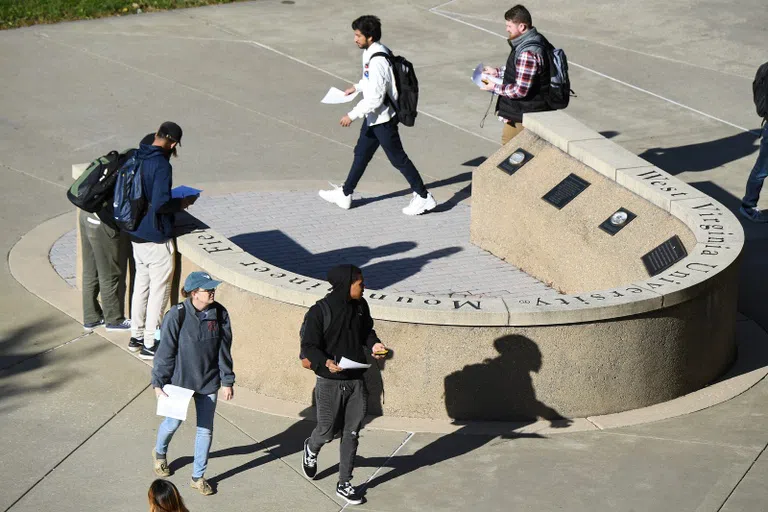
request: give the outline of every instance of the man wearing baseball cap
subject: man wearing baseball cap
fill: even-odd
[[[128,347],[131,352],[138,352],[142,359],[153,359],[160,337],[160,326],[170,293],[170,280],[173,273],[175,248],[173,238],[174,213],[184,210],[196,200],[197,196],[175,198],[171,197],[172,175],[171,156],[175,156],[183,134],[181,127],[176,122],[163,122],[148,145],[148,136],[140,144],[137,155],[141,163],[141,176],[148,207],[136,230],[127,233],[131,240],[136,270],[134,289],[131,306],[131,337]]]
[[[162,387],[169,384],[193,390],[197,421],[197,428],[191,486],[204,495],[212,494],[213,490],[204,477],[210,450],[218,389],[222,387],[222,397],[229,401],[233,396],[234,373],[231,353],[232,333],[228,311],[215,300],[215,289],[222,282],[212,279],[208,272],[198,271],[188,274],[181,294],[186,300],[170,309],[163,321],[161,341],[155,355],[152,373],[152,385],[158,398],[166,395]],[[153,451],[153,468],[156,475],[166,477],[170,475],[167,459],[167,449],[175,432],[181,424],[181,420],[166,417],[158,429],[156,445]]]

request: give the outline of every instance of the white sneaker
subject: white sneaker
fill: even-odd
[[[342,187],[331,184],[335,188],[331,190],[320,190],[319,193],[320,197],[329,202],[337,205],[343,209],[347,210],[351,208],[352,195],[345,195]]]
[[[412,216],[419,215],[436,208],[436,203],[430,192],[425,199],[413,192],[413,196],[408,206],[403,208],[402,212],[407,215]]]

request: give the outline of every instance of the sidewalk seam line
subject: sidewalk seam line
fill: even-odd
[[[365,488],[369,482],[371,482],[378,474],[382,468],[386,466],[389,462],[405,445],[414,435],[414,432],[407,432],[407,436],[405,438],[401,443],[389,456],[382,465],[377,468],[375,472],[368,477],[360,486],[361,487]],[[344,511],[349,505],[349,502],[342,507],[340,512]]]
[[[690,444],[709,446],[715,446],[727,448],[747,449],[755,445],[739,445],[727,443],[718,443],[714,442],[680,439],[676,439],[664,437],[629,433],[617,432],[607,429],[605,430],[601,430],[600,432],[608,435],[612,435],[628,437],[634,437],[644,439],[660,441],[675,442]]]
[[[142,393],[148,389],[150,385],[148,383],[132,398],[115,412],[85,439],[74,448],[49,470],[10,505],[6,508],[4,512],[8,512],[49,475],[68,459],[72,455],[89,441],[94,436],[99,432],[119,414],[139,397]]]
[[[276,459],[283,463],[292,471],[302,478],[302,480],[307,481],[326,497],[334,504],[338,506],[338,503],[313,481],[308,479],[284,460],[283,458],[276,455],[261,441],[250,435],[229,419],[217,410],[216,414],[220,416],[237,430],[260,446]]]
[[[741,483],[754,466],[758,460],[766,450],[768,448],[768,444],[766,444],[754,459],[739,480],[730,492],[722,503],[718,508],[716,512],[720,512]]]

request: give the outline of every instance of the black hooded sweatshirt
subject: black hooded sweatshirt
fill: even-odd
[[[362,369],[342,371],[334,374],[326,367],[326,359],[338,361],[343,357],[362,363],[366,363],[366,353],[370,353],[373,346],[378,340],[373,329],[373,322],[366,299],[352,300],[349,294],[353,276],[361,273],[360,269],[352,265],[341,265],[331,269],[328,274],[328,280],[334,289],[323,299],[330,305],[331,321],[327,333],[323,333],[323,314],[320,306],[316,304],[311,307],[307,314],[304,338],[302,342],[302,350],[311,363],[311,368],[318,376],[329,379],[342,380],[360,379],[366,370]]]

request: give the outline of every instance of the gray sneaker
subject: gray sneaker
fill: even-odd
[[[153,469],[155,474],[160,477],[168,477],[171,473],[167,464],[167,459],[164,455],[162,458],[159,457],[153,448],[152,452],[153,464]]]
[[[211,486],[205,478],[201,477],[196,480],[192,479],[190,481],[190,487],[198,490],[201,494],[206,496],[214,494],[214,492]]]

